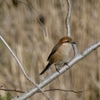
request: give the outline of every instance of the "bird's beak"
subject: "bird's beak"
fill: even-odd
[[[74,41],[70,43],[72,44],[77,44],[74,42]]]

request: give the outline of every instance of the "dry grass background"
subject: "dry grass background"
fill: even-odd
[[[18,57],[24,67],[25,70],[29,77],[36,83],[38,83],[48,75],[55,71],[52,67],[52,71],[47,71],[44,75],[40,76],[39,75],[40,71],[44,68],[47,63],[47,58],[52,48],[57,41],[62,37],[66,35],[65,21],[67,9],[67,5],[66,0],[27,0],[27,2],[31,3],[33,7],[34,10],[43,23],[47,29],[48,33],[48,37],[44,37],[44,32],[36,18],[26,5],[20,3],[16,4],[12,2],[14,0],[0,0],[0,33],[4,38],[13,50]],[[99,83],[99,87],[100,87],[100,49],[98,48],[85,58],[72,67],[72,68],[55,80],[43,89],[56,88],[66,89],[67,90],[72,89],[77,91],[84,90],[84,92],[75,94],[76,93],[68,93],[56,91],[46,93],[54,100],[100,100],[100,89],[95,83]],[[76,42],[79,50],[80,52],[90,45],[99,40],[100,40],[100,0],[72,0],[72,5],[71,28],[71,33],[73,38]],[[0,42],[0,83],[3,87],[4,88],[15,89],[19,89],[24,91],[32,87],[32,84],[25,79],[23,75],[11,54],[9,52],[1,41]],[[42,94],[38,93],[29,99],[32,100],[46,100],[46,97]],[[14,97],[21,93],[10,92],[11,96]],[[0,96],[5,96],[7,92],[1,91],[0,92]]]

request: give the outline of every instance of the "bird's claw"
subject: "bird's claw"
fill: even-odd
[[[68,66],[68,63],[67,62],[63,64]]]
[[[56,70],[59,74],[60,72],[59,71],[60,69],[56,67]]]

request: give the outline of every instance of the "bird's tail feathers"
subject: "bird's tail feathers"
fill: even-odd
[[[39,74],[42,75],[47,69],[48,71],[49,67],[53,64],[49,62],[42,72]]]

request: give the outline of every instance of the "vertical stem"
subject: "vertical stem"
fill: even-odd
[[[71,5],[70,0],[67,0],[68,7],[68,11],[66,19],[67,23],[66,21],[66,27],[67,31],[66,32],[67,36],[71,37],[70,30],[70,23],[71,11]]]

